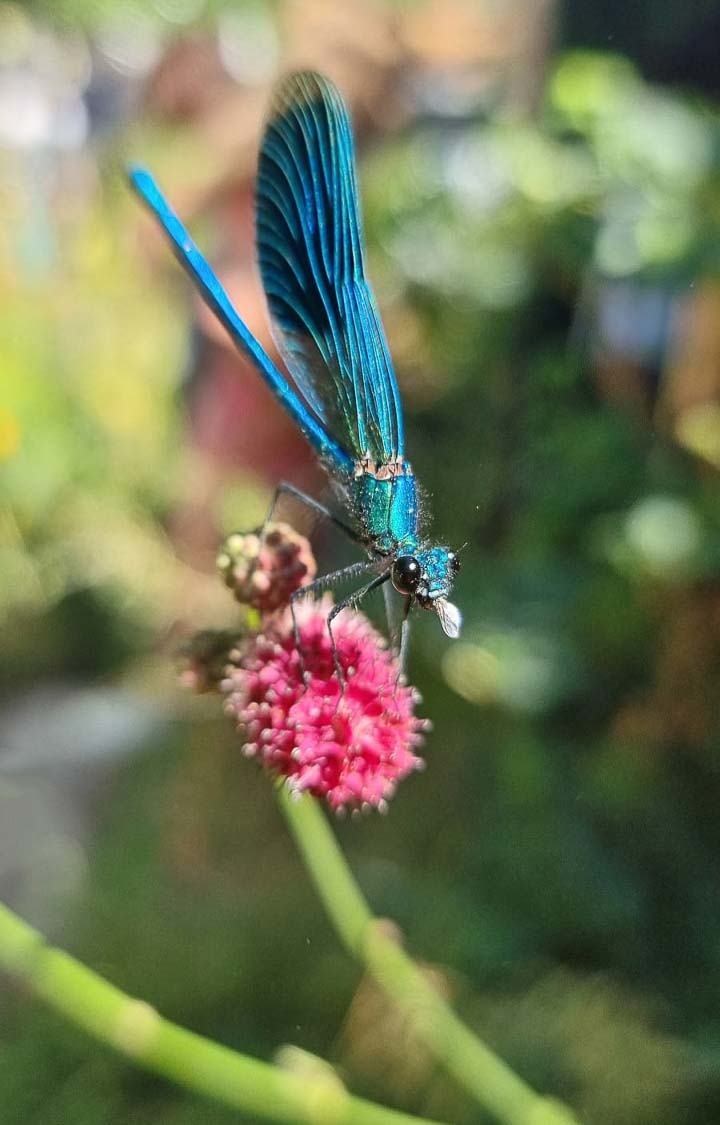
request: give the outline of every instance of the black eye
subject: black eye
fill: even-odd
[[[393,565],[391,576],[393,585],[399,593],[409,595],[415,592],[421,580],[421,568],[417,559],[409,555],[398,557]]]
[[[461,564],[460,560],[456,553],[451,551],[452,552],[448,552],[447,559],[453,571],[456,573],[460,570]]]

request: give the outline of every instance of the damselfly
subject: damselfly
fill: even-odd
[[[320,578],[293,596],[304,596],[340,580],[365,574],[366,584],[334,605],[327,620],[331,637],[334,616],[389,581],[404,598],[400,652],[404,653],[409,611],[414,603],[436,613],[447,636],[459,636],[461,613],[448,599],[459,563],[456,553],[423,537],[417,481],[405,456],[402,405],[382,326],[365,272],[352,134],[346,107],[332,83],[317,74],[304,71],[281,82],[270,109],[259,158],[256,193],[257,246],[260,269],[276,338],[293,382],[282,375],[234,309],[222,285],[171,209],[148,170],[132,169],[131,183],[160,223],[180,263],[239,349],[248,357],[310,443],[342,495],[351,523],[341,520],[318,501],[284,482],[275,493],[288,493],[329,518],[366,549],[367,559]]]

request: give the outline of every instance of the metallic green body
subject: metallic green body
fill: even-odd
[[[419,510],[416,479],[410,470],[379,478],[373,471],[365,471],[354,477],[351,486],[351,497],[356,516],[364,535],[375,550],[382,554],[412,551],[417,544]]]

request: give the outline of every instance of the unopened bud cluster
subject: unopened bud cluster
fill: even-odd
[[[286,606],[295,591],[312,580],[316,573],[315,560],[308,540],[285,523],[270,523],[263,533],[234,533],[226,539],[218,555],[217,566],[225,582],[239,603],[249,606],[264,614],[272,613]]]

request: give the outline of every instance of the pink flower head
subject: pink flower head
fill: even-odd
[[[301,604],[297,611],[302,659],[296,646],[289,612],[266,623],[264,631],[233,652],[221,690],[226,694],[226,709],[245,731],[245,755],[256,758],[266,769],[287,779],[287,784],[297,793],[306,792],[325,799],[333,809],[376,807],[384,811],[400,780],[424,765],[415,752],[428,725],[412,713],[419,696],[399,675],[398,662],[380,635],[360,612],[344,611],[333,621],[333,631],[346,686],[343,693],[335,670],[327,623],[331,600]],[[307,685],[303,680],[303,664],[307,675]]]
[[[287,524],[280,522],[268,524],[262,541],[259,533],[234,533],[227,538],[218,555],[217,564],[226,584],[232,591],[237,601],[250,606],[264,613],[271,613],[286,605],[292,593],[312,580],[316,572],[316,565],[308,540]]]

